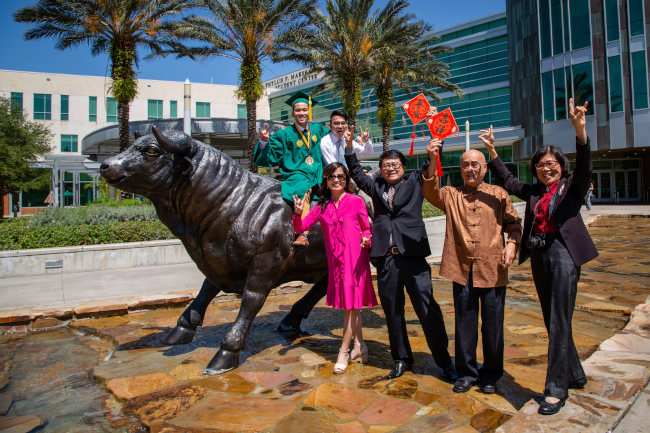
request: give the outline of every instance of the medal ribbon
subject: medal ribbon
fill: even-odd
[[[305,138],[305,137],[302,131],[299,129],[295,123],[294,126],[297,131],[303,140],[303,141],[307,147],[308,150],[310,150],[310,142],[311,132],[309,124],[308,126],[308,138]]]

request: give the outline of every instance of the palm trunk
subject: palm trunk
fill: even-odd
[[[246,100],[247,108],[247,121],[248,143],[248,147],[249,171],[253,173],[258,173],[258,168],[253,163],[254,154],[257,141],[256,120],[256,101]]]
[[[391,124],[389,123],[382,123],[382,136],[383,150],[384,152],[389,150],[390,132],[391,128]]]
[[[124,152],[130,147],[129,140],[129,104],[120,102],[118,105],[119,135],[119,143],[120,153]],[[121,200],[133,198],[133,194],[120,189],[120,196]]]

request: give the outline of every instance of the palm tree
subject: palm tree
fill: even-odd
[[[29,23],[33,25],[24,33],[25,40],[48,38],[58,39],[55,48],[62,50],[86,44],[90,45],[93,56],[108,52],[111,63],[111,92],[119,105],[119,140],[121,153],[129,147],[129,105],[137,94],[136,70],[139,60],[137,49],[142,47],[151,50],[162,49],[158,40],[159,29],[164,19],[178,13],[185,8],[192,6],[194,1],[174,0],[37,0],[34,5],[24,7],[14,12],[13,17],[16,22]]]
[[[342,105],[349,117],[348,121],[351,128],[355,128],[357,113],[361,106],[363,88],[371,77],[371,68],[382,46],[392,40],[400,38],[399,29],[390,25],[410,3],[403,0],[391,0],[383,9],[372,12],[375,0],[326,0],[324,12],[315,8],[308,14],[311,27],[299,29],[299,37],[280,39],[277,49],[279,54],[274,57],[274,61],[295,61],[310,68],[310,73],[322,74],[322,83],[314,92],[332,91],[334,96],[340,96]]]
[[[437,94],[436,90],[441,89],[448,92],[452,92],[459,96],[464,95],[459,87],[445,80],[451,76],[447,63],[435,60],[436,56],[452,52],[453,48],[441,44],[433,45],[441,39],[437,36],[426,37],[432,30],[430,25],[422,21],[414,21],[414,14],[395,15],[391,21],[384,23],[388,30],[380,29],[379,40],[381,40],[385,31],[399,34],[398,38],[389,39],[382,45],[371,69],[370,85],[375,88],[378,100],[377,119],[382,125],[382,131],[383,151],[388,150],[390,137],[391,126],[395,119],[395,107],[394,90],[398,89],[408,93],[421,93],[439,103],[440,99]]]
[[[298,30],[307,25],[304,14],[315,7],[310,0],[200,0],[200,4],[209,12],[209,17],[195,14],[173,23],[163,26],[166,33],[166,49],[157,51],[155,55],[165,55],[175,54],[177,58],[188,57],[193,59],[204,60],[217,56],[227,57],[240,61],[239,84],[236,93],[237,98],[245,101],[247,109],[249,168],[250,172],[257,172],[257,167],[252,163],[257,139],[256,123],[257,119],[256,104],[264,94],[264,88],[261,81],[261,63],[274,55],[278,39],[291,39],[296,36]]]

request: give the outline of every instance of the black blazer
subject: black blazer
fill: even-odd
[[[374,210],[372,247],[369,255],[374,258],[386,255],[389,245],[391,231],[397,248],[404,256],[429,256],[431,252],[422,215],[422,206],[423,198],[422,189],[423,183],[422,176],[428,168],[429,164],[428,156],[421,169],[413,172],[406,178],[401,180],[393,200],[393,211],[391,211],[387,203],[383,198],[383,194],[388,191],[389,185],[381,175],[374,179],[364,173],[355,154],[345,156],[346,162],[353,178],[359,188],[372,198]]]
[[[558,190],[564,187],[563,194],[557,197],[554,204],[553,217],[558,226],[564,242],[576,266],[580,266],[597,257],[598,252],[585,226],[580,214],[580,210],[591,183],[591,174],[593,170],[589,140],[583,146],[576,139],[576,167],[572,175],[559,180]],[[489,168],[504,185],[508,192],[527,202],[525,213],[525,222],[519,256],[519,264],[523,263],[530,255],[530,250],[526,247],[525,242],[531,232],[534,208],[543,194],[545,186],[541,183],[530,185],[516,179],[503,163],[499,157],[487,164]]]

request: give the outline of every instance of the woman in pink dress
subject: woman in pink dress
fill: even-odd
[[[368,350],[363,340],[360,311],[364,306],[372,307],[378,304],[372,284],[368,251],[371,244],[371,232],[367,210],[364,200],[360,197],[353,195],[349,171],[340,163],[334,162],[324,168],[318,203],[304,219],[301,218],[305,197],[301,199],[294,195],[294,210],[293,225],[296,233],[303,233],[320,221],[323,230],[328,261],[329,273],[326,305],[345,310],[343,341],[334,370],[335,374],[342,374],[346,369],[349,361],[367,363]],[[350,354],[350,343],[354,338],[354,348]]]

